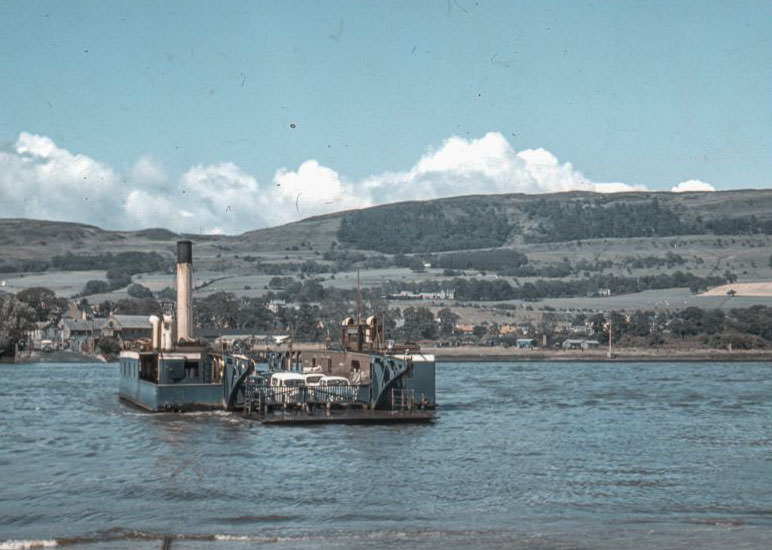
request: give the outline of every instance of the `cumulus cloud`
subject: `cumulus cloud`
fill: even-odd
[[[274,219],[275,223],[283,223],[305,217],[371,205],[368,199],[360,197],[351,182],[344,182],[336,171],[321,165],[314,159],[303,162],[296,171],[283,168],[276,171],[273,180],[273,198],[272,202],[275,206]]]
[[[47,219],[77,219],[111,227],[114,221],[112,217],[120,210],[121,198],[117,190],[120,186],[120,177],[108,166],[84,155],[74,154],[57,146],[50,138],[23,132],[18,138],[11,153],[0,152],[0,217],[23,217]]]
[[[295,168],[280,167],[269,182],[259,184],[256,178],[231,162],[193,166],[181,175],[169,176],[161,164],[149,156],[142,156],[124,173],[118,173],[109,166],[86,155],[71,153],[46,137],[22,132],[10,152],[0,151],[0,216],[54,219],[90,223],[113,229],[134,229],[146,227],[165,227],[178,232],[200,233],[235,233],[337,211],[405,200],[420,200],[469,194],[514,193],[541,193],[580,190],[608,193],[642,190],[646,187],[615,182],[592,182],[568,162],[562,162],[548,150],[539,148],[516,151],[501,133],[491,132],[475,140],[452,136],[437,148],[427,150],[408,170],[387,172],[352,181],[314,159],[309,159]],[[678,184],[672,191],[715,190],[712,186],[697,179]]]
[[[426,152],[409,171],[380,174],[366,179],[363,183],[363,188],[372,194],[373,202],[377,203],[401,200],[423,199],[466,194],[514,193],[542,193],[578,190],[605,192],[644,190],[643,186],[634,186],[621,183],[593,183],[572,167],[571,163],[560,163],[552,153],[542,148],[516,152],[501,133],[491,132],[478,139],[467,140],[459,137],[452,137],[446,140],[438,150]]]
[[[136,188],[129,191],[124,206],[125,214],[133,220],[133,226],[140,227],[158,226],[167,227],[183,232],[202,233],[238,233],[248,229],[265,225],[270,218],[267,214],[269,204],[260,191],[257,180],[232,163],[222,163],[211,165],[196,165],[180,176],[178,182],[168,182],[164,187]]]
[[[165,227],[179,232],[236,233],[270,223],[267,197],[261,194],[256,180],[232,163],[193,166],[175,181],[170,180],[161,166],[150,157],[142,157],[124,174],[117,173],[108,166],[85,155],[72,153],[58,146],[48,137],[21,133],[11,152],[0,152],[0,216],[59,220],[89,223],[112,229],[134,229],[144,227]]]
[[[162,166],[149,156],[145,155],[136,160],[129,173],[130,179],[140,185],[164,185],[167,181],[167,176]]]
[[[704,191],[711,192],[716,190],[714,186],[706,182],[702,181],[698,179],[694,179],[681,182],[677,185],[672,188],[671,191],[676,193],[685,192],[689,192]]]

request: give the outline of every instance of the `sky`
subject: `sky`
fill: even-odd
[[[233,234],[335,211],[398,201],[480,193],[542,193],[576,189],[604,192],[635,190],[672,191],[769,188],[772,171],[772,2],[751,0],[647,1],[610,0],[514,1],[459,0],[415,1],[284,1],[0,0],[0,216],[75,221],[112,229],[164,227],[180,232]]]

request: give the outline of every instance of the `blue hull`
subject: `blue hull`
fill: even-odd
[[[223,386],[219,384],[183,385],[184,384],[160,385],[142,380],[127,380],[121,379],[118,397],[151,412],[168,411],[187,411],[224,409],[226,404],[223,395]]]
[[[119,397],[139,407],[152,412],[165,411],[184,411],[225,409],[225,391],[222,383],[204,383],[197,377],[188,376],[178,381],[168,380],[172,383],[158,383],[154,380],[166,381],[173,369],[181,370],[177,366],[186,359],[188,364],[192,364],[190,356],[181,358],[170,354],[161,357],[157,354],[143,355],[141,360],[139,353],[121,353],[119,379]],[[152,364],[152,369],[143,369],[143,359],[148,364]]]

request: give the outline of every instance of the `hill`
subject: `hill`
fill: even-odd
[[[224,289],[239,295],[254,296],[312,276],[328,287],[352,288],[358,267],[364,287],[379,287],[384,292],[405,290],[430,291],[451,286],[462,289],[459,300],[539,300],[570,308],[571,300],[590,299],[601,308],[614,301],[594,298],[596,294],[626,295],[685,286],[697,291],[729,282],[754,282],[772,279],[769,257],[772,241],[772,190],[746,190],[708,193],[628,193],[611,195],[581,192],[540,195],[484,195],[399,203],[320,216],[281,226],[234,235],[184,235],[195,242],[197,285],[202,295]],[[132,278],[155,291],[174,285],[168,273],[174,262],[176,233],[160,228],[137,231],[111,231],[84,224],[3,218],[0,222],[0,270],[10,292],[37,284],[70,296],[90,279],[109,279],[108,270],[125,270],[129,278],[117,276],[99,298],[125,296],[126,286],[119,286]]]
[[[344,245],[390,253],[407,252],[427,252],[502,246],[506,244],[515,244],[608,238],[663,237],[682,235],[733,235],[772,234],[772,190],[702,193],[639,193],[605,194],[576,192],[542,195],[505,195],[471,196],[422,202],[411,202],[387,205],[342,214],[338,236]]]
[[[237,236],[189,235],[185,237],[209,243],[219,243],[255,251],[274,251],[300,245],[322,250],[337,241],[345,247],[392,253],[437,252],[533,243],[606,238],[661,237],[683,235],[731,235],[772,234],[772,190],[742,190],[707,193],[642,192],[610,194],[575,192],[535,195],[516,194],[464,196],[432,200],[397,203],[315,217],[277,227],[255,230]],[[173,242],[181,236],[162,228],[133,231],[112,231],[77,223],[19,219],[0,219],[0,247],[6,259],[39,258],[68,249],[102,251],[112,248],[119,250],[151,243]]]

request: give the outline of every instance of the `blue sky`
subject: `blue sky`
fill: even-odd
[[[566,189],[623,190],[629,187],[666,191],[688,180],[705,189],[767,188],[772,167],[772,3],[759,1],[601,2],[499,2],[464,0],[410,2],[98,1],[36,2],[6,0],[0,4],[0,161],[0,216],[49,217],[116,227],[163,225],[182,230],[237,232],[333,210],[399,200],[479,192],[540,192]],[[178,206],[186,196],[203,205],[199,210]]]

